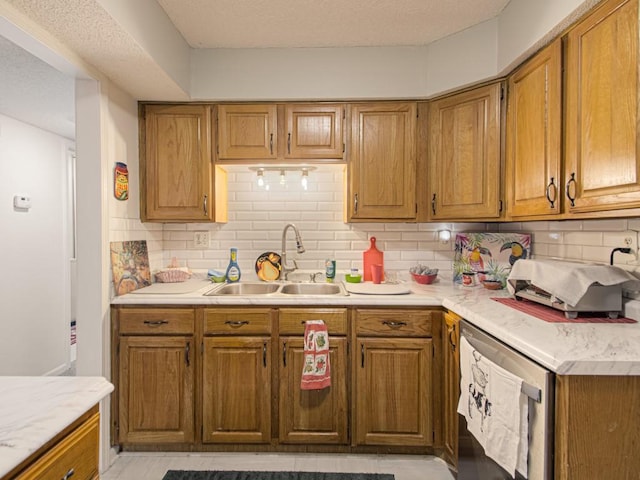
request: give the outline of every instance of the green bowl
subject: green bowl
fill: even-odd
[[[363,277],[359,274],[353,275],[349,274],[345,274],[345,280],[349,283],[360,283],[362,278]]]

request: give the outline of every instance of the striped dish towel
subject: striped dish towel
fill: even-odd
[[[303,390],[318,390],[326,388],[331,385],[329,353],[329,340],[328,331],[324,321],[320,320],[305,321],[304,350],[304,363],[300,388]]]

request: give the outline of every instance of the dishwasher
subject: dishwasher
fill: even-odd
[[[460,338],[465,338],[472,348],[489,361],[494,363],[523,380],[521,391],[528,397],[528,454],[527,458],[528,472],[527,478],[517,472],[515,478],[485,454],[483,448],[473,435],[468,431],[465,417],[459,414],[459,452],[457,480],[505,480],[510,479],[553,480],[554,396],[554,374],[463,319],[460,325]]]

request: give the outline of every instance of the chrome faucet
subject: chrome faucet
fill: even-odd
[[[283,278],[285,280],[287,280],[288,274],[298,268],[296,261],[292,259],[293,263],[293,268],[289,267],[287,264],[286,237],[287,231],[291,227],[294,231],[296,240],[297,252],[301,254],[305,252],[305,249],[302,243],[302,239],[298,230],[296,226],[290,223],[285,226],[283,230],[282,237],[282,241],[281,262]]]

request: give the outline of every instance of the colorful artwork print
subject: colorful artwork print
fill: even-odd
[[[462,283],[463,273],[475,272],[478,282],[485,280],[496,280],[501,282],[504,288],[512,266],[518,259],[526,259],[531,257],[531,238],[530,234],[505,233],[460,233],[456,235],[453,269],[455,283]]]
[[[111,261],[114,287],[116,296],[125,294],[137,289],[151,285],[151,275],[149,263],[147,245],[146,241],[136,241],[110,242],[110,248]]]

